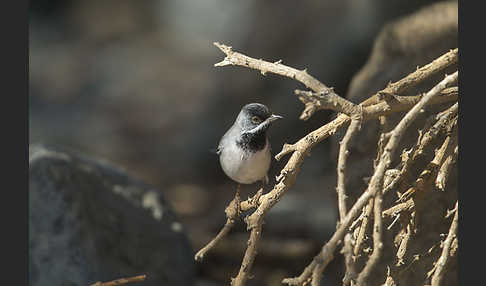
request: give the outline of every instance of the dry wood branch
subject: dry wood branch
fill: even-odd
[[[338,173],[337,187],[338,201],[338,205],[340,217],[340,221],[343,220],[346,215],[347,209],[346,202],[346,198],[347,198],[345,185],[346,171],[346,162],[349,154],[348,147],[349,142],[350,142],[359,129],[361,124],[361,118],[356,119],[352,119],[347,131],[340,145],[338,160],[337,175]],[[345,262],[346,269],[345,276],[343,280],[343,285],[348,285],[355,277],[356,272],[352,252],[351,239],[344,239],[344,248],[348,250],[343,253],[344,254],[346,263]],[[319,280],[312,280],[315,281],[321,281]]]
[[[416,217],[420,214],[421,208],[417,208],[417,204],[421,201],[427,192],[432,188],[438,172],[438,167],[445,156],[446,150],[449,150],[455,136],[454,132],[450,132],[436,153],[433,159],[426,167],[419,176],[414,185],[406,192],[401,196],[400,201],[405,201],[383,212],[384,215],[399,215],[403,214],[403,219],[402,219],[404,227],[398,235],[399,244],[399,248],[397,252],[397,262],[396,266],[400,266],[404,264],[404,260],[408,247],[410,241],[415,231],[414,225]],[[457,130],[455,127],[456,120],[452,120],[449,124],[451,129]],[[446,112],[442,113],[444,117],[451,113],[450,109]],[[450,108],[454,111],[454,106]]]
[[[274,62],[270,62],[259,59],[254,59],[238,52],[233,51],[232,47],[216,42],[213,44],[218,47],[226,56],[224,60],[214,65],[218,67],[230,65],[241,66],[253,69],[258,70],[264,75],[271,73],[294,79],[302,83],[307,87],[315,92],[328,91],[328,94],[333,94],[337,96],[332,89],[328,87],[307,73],[306,69],[300,70],[282,64],[281,61]]]
[[[419,68],[415,71],[404,78],[396,82],[389,84],[384,90],[380,91],[373,96],[369,98],[362,103],[363,106],[367,106],[375,104],[379,101],[382,95],[397,95],[401,94],[408,89],[415,86],[421,82],[429,78],[433,75],[438,73],[451,66],[458,63],[458,50],[457,48],[450,51],[439,57],[430,63],[424,66]]]
[[[388,269],[387,276],[385,282],[380,286],[396,286],[396,284],[392,276],[391,275],[389,266]]]
[[[361,247],[364,241],[369,218],[373,209],[374,202],[373,198],[371,198],[368,203],[367,207],[363,210],[364,214],[364,217],[360,226],[358,234],[353,252],[355,256],[358,256],[361,250]]]
[[[445,152],[448,147],[451,143],[451,137],[447,136],[440,148],[437,150],[435,155],[433,159],[424,169],[416,180],[413,186],[400,196],[398,204],[382,212],[384,216],[394,216],[406,211],[411,212],[416,206],[417,202],[421,200],[424,196],[432,187],[435,180],[436,180],[440,165],[445,156]]]
[[[311,148],[328,137],[336,133],[339,129],[343,127],[349,122],[350,118],[344,114],[340,114],[337,118],[321,127],[311,132],[293,144],[284,144],[284,145],[280,153],[275,156],[276,160],[280,160],[284,156],[290,153],[298,150],[310,144]],[[394,96],[396,100],[389,102],[381,102],[377,104],[363,108],[363,115],[362,122],[374,119],[376,119],[381,116],[408,110],[416,104],[423,96]],[[458,94],[453,92],[449,92],[441,96],[434,97],[429,104],[439,104],[457,101]]]
[[[350,115],[352,119],[350,124],[344,137],[340,144],[338,159],[337,173],[338,177],[337,184],[338,206],[340,217],[340,221],[342,221],[346,215],[347,210],[346,203],[346,198],[347,198],[345,185],[346,171],[346,162],[349,154],[348,145],[361,126],[362,114],[362,109],[360,108],[352,112],[354,113]],[[353,284],[356,274],[356,269],[353,256],[352,249],[351,243],[351,239],[344,239],[344,249],[349,251],[344,251],[346,272],[343,281],[343,285]],[[318,269],[313,272],[321,271]],[[321,281],[319,280],[313,280],[314,281]]]
[[[401,237],[399,241],[399,247],[396,254],[397,259],[396,266],[400,266],[405,264],[405,255],[414,230],[415,221],[414,220],[414,216],[412,215],[407,214],[407,216],[403,219],[404,221],[408,220],[405,224],[404,222],[404,227],[402,230],[400,235]]]
[[[258,246],[260,240],[262,228],[262,221],[253,226],[251,229],[250,237],[248,241],[248,246],[243,259],[238,275],[233,279],[231,281],[231,285],[245,285],[250,276],[250,271],[256,255]]]
[[[319,254],[316,255],[311,263],[305,268],[303,273],[299,277],[293,278],[287,278],[282,281],[289,285],[299,285],[309,277],[317,266],[321,272],[329,262],[338,243],[343,237],[352,221],[357,217],[359,212],[364,206],[370,198],[375,197],[376,193],[383,185],[383,179],[385,171],[391,163],[391,160],[396,148],[405,131],[411,124],[418,115],[421,109],[428,104],[433,98],[438,96],[440,92],[448,85],[457,81],[458,72],[455,72],[454,74],[447,76],[422,97],[420,101],[411,108],[409,112],[405,115],[391,133],[390,137],[382,155],[379,163],[370,181],[368,188],[358,199],[329,241],[324,245]],[[297,153],[296,150],[290,159]]]
[[[389,166],[394,152],[398,145],[398,144],[406,129],[417,116],[419,112],[432,98],[437,96],[441,90],[445,88],[450,84],[457,81],[458,72],[456,72],[450,76],[446,76],[446,78],[433,88],[407,113],[393,130],[389,140],[385,147],[384,151],[372,177],[369,184],[368,190],[374,194],[375,194],[375,209],[378,205],[380,208],[380,212],[376,216],[376,208],[375,211],[374,244],[374,249],[373,254],[377,253],[377,255],[370,258],[370,260],[358,277],[358,286],[365,282],[366,278],[369,274],[370,269],[374,266],[381,252],[380,251],[382,246],[381,241],[382,228],[381,223],[381,199],[379,204],[377,204],[378,198],[381,194],[380,188],[383,184],[383,179],[385,171]],[[379,228],[376,224],[379,218]]]
[[[201,261],[206,253],[214,247],[221,239],[227,235],[233,226],[240,213],[240,185],[238,185],[236,193],[233,199],[226,208],[225,211],[227,219],[225,224],[218,234],[204,247],[196,253],[195,257],[194,257],[196,261]]]
[[[360,104],[362,106],[369,106],[378,103],[382,97],[381,94],[389,94],[394,95],[399,94],[427,79],[450,66],[458,63],[458,49],[454,49],[436,59],[432,62],[418,69],[404,78],[394,83],[389,84],[386,88],[378,92]],[[368,119],[374,119],[380,116],[390,114],[394,112],[407,110],[420,99],[420,98],[410,99],[413,97],[401,97],[393,96],[394,99],[403,99],[401,104],[397,104],[402,107],[398,111],[398,106],[393,107],[386,103],[378,105],[376,109],[369,109],[367,113],[370,115]],[[310,133],[312,136],[311,140],[315,140],[318,143],[334,133],[346,124],[350,118],[346,114],[341,114],[331,122]],[[287,148],[285,148],[276,156],[277,160],[283,156],[295,150],[295,146],[287,144]],[[453,100],[457,99],[457,92],[451,91],[444,92],[443,96],[449,99]],[[449,100],[445,100],[441,102],[432,102],[433,104],[440,103],[449,102]],[[403,102],[410,100],[417,100],[417,101],[408,103]],[[310,88],[317,92],[314,88]]]
[[[376,265],[381,255],[382,250],[383,246],[382,235],[383,230],[382,227],[382,191],[377,191],[374,200],[374,216],[373,239],[373,252],[363,270],[358,276],[357,281],[357,285],[367,285],[370,274],[373,269]]]
[[[359,129],[361,123],[360,119],[353,119],[350,124],[346,133],[343,139],[340,143],[340,146],[338,158],[337,174],[338,176],[337,185],[338,201],[340,220],[342,220],[345,216],[347,211],[346,202],[346,198],[347,198],[345,185],[346,163],[349,154],[348,147],[349,142],[350,142]]]
[[[307,87],[317,93],[322,93],[328,97],[339,98],[352,104],[352,103],[338,96],[333,89],[328,87],[307,73],[306,69],[300,70],[284,65],[279,61],[273,63],[259,59],[252,58],[238,52],[233,51],[231,47],[215,42],[214,45],[218,47],[226,56],[224,60],[216,64],[217,67],[229,65],[241,66],[258,70],[264,75],[267,73],[272,73],[294,79],[302,83]],[[380,91],[373,96],[361,103],[362,107],[378,103],[383,97],[383,95],[397,95],[414,86],[433,75],[458,62],[458,49],[454,49],[443,55],[432,62],[418,69],[401,80],[394,83],[390,83],[384,90]],[[300,118],[304,120],[308,119],[316,111],[321,109],[307,101],[305,109]]]
[[[384,193],[394,188],[400,184],[404,185],[409,171],[416,162],[425,155],[425,149],[429,147],[433,140],[437,138],[440,133],[446,130],[447,126],[453,118],[457,115],[458,109],[458,103],[456,103],[437,116],[438,118],[437,122],[424,134],[420,136],[418,142],[413,149],[408,152],[404,152],[402,155],[402,161],[404,162],[400,172],[396,178],[384,189]],[[413,152],[411,156],[408,155]]]
[[[357,276],[356,267],[354,259],[353,251],[354,243],[352,236],[349,232],[348,234],[345,235],[344,242],[344,246],[342,250],[342,254],[344,255],[345,259],[345,267],[346,271],[342,281],[343,281],[343,286],[349,285],[353,286],[355,280]]]
[[[231,65],[241,66],[258,70],[264,75],[268,73],[272,73],[294,79],[302,83],[307,87],[316,93],[296,90],[295,95],[299,95],[299,99],[305,104],[305,108],[299,119],[305,120],[309,119],[317,110],[324,109],[332,109],[350,115],[359,112],[358,106],[334,93],[334,88],[330,88],[307,73],[307,69],[300,70],[287,66],[278,61],[273,63],[259,59],[255,59],[234,51],[228,46],[216,42],[215,45],[226,54],[225,59],[215,65],[216,67]]]
[[[238,217],[241,211],[246,211],[255,208],[259,205],[261,196],[264,188],[259,189],[259,190],[253,197],[241,202],[239,195],[240,190],[240,186],[238,184],[238,188],[234,198],[225,209],[227,219],[225,224],[218,234],[204,247],[196,253],[195,258],[196,261],[201,261],[206,253],[216,246],[219,241],[226,236],[234,225],[235,221]]]
[[[446,154],[446,158],[439,169],[435,183],[436,187],[440,190],[444,191],[446,183],[453,166],[457,160],[458,156],[457,127],[457,117],[455,121],[456,122],[454,130],[452,132],[451,138],[451,142],[445,152]]]
[[[136,282],[140,282],[145,280],[146,276],[147,275],[140,275],[136,276],[127,278],[122,278],[107,282],[97,282],[93,284],[89,285],[92,286],[113,286],[126,284]]]
[[[444,159],[446,155],[446,150],[451,149],[451,145],[454,144],[453,140],[455,134],[449,134],[444,141],[440,148],[436,151],[433,159],[426,167],[421,173],[413,186],[400,196],[399,201],[402,202],[409,200],[412,195],[416,197],[413,201],[414,205],[419,199],[423,198],[424,194],[432,188],[437,177],[439,171],[439,167]],[[454,129],[456,121],[452,121],[453,128]],[[417,192],[421,196],[415,196]]]
[[[454,240],[457,236],[458,218],[458,203],[456,202],[454,219],[453,220],[446,239],[445,240],[442,247],[442,251],[441,255],[435,265],[435,269],[434,274],[431,281],[431,286],[436,286],[440,285],[444,275],[447,262],[450,255],[451,246]]]
[[[347,232],[349,226],[352,222],[358,215],[367,202],[372,198],[372,194],[367,190],[361,195],[353,206],[349,211],[344,219],[341,223],[339,227],[332,236],[330,240],[323,246],[320,252],[316,255],[312,261],[304,270],[301,275],[295,278],[286,278],[281,282],[291,285],[300,285],[309,278],[316,267],[319,266],[318,270],[322,273],[322,272],[327,265],[333,258],[333,254],[337,246]]]
[[[296,90],[294,92],[298,97],[301,102],[305,104],[305,108],[300,117],[300,119],[305,120],[309,119],[316,111],[321,110],[327,109],[332,110],[346,114],[350,117],[356,114],[360,114],[360,107],[357,105],[333,93],[329,93],[330,90],[327,90],[319,92]]]
[[[377,119],[378,117],[402,111],[408,110],[417,103],[421,100],[422,96],[393,96],[394,99],[389,101],[383,101],[374,105],[368,106],[363,109],[363,120]],[[440,96],[435,97],[429,104],[437,104],[449,102],[457,100],[458,96],[458,92],[448,91],[445,93],[438,92]]]
[[[450,173],[452,169],[452,168],[457,161],[458,155],[458,149],[457,142],[453,152],[446,160],[442,165],[439,171],[436,181],[436,187],[441,190],[445,190],[445,186]]]

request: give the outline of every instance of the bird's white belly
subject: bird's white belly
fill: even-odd
[[[271,156],[267,141],[265,148],[254,153],[250,152],[242,152],[240,148],[236,144],[232,144],[223,150],[220,155],[220,161],[223,171],[232,179],[242,184],[251,184],[257,181],[265,178],[271,163]]]

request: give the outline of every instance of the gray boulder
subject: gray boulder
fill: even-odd
[[[114,167],[98,161],[89,159],[74,153],[40,145],[34,145],[29,147],[29,285],[41,286],[48,285],[89,285],[98,281],[106,281],[143,274],[148,275],[142,285],[192,285],[195,274],[195,266],[193,260],[193,251],[182,226],[159,191],[150,186],[130,177]]]

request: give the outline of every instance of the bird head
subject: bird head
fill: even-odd
[[[265,105],[258,103],[251,103],[244,106],[241,110],[236,120],[236,123],[241,129],[244,134],[258,134],[265,133],[272,123],[277,120],[282,118],[282,116],[273,114],[270,111]]]

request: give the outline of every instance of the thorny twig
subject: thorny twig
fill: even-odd
[[[373,209],[374,202],[373,198],[371,198],[367,206],[363,209],[364,215],[362,222],[359,229],[355,245],[353,251],[354,256],[358,256],[365,238],[366,229],[368,225],[369,218]]]
[[[354,241],[351,234],[349,233],[345,235],[344,240],[344,245],[342,251],[341,251],[344,256],[345,260],[345,265],[346,271],[342,281],[344,286],[345,285],[354,285],[354,282],[356,278],[356,265],[354,259],[353,251]]]
[[[445,272],[445,268],[447,263],[450,256],[451,245],[452,245],[457,236],[458,220],[458,213],[459,209],[458,207],[458,203],[456,202],[454,219],[451,224],[447,237],[443,243],[442,247],[442,251],[441,255],[435,264],[434,269],[434,275],[432,276],[431,285],[434,286],[439,286],[443,278]]]
[[[233,226],[241,211],[245,211],[257,207],[259,199],[262,193],[263,189],[259,190],[254,197],[242,202],[241,202],[239,194],[240,194],[240,185],[238,185],[236,194],[234,198],[225,209],[227,219],[225,224],[218,234],[204,247],[196,253],[195,258],[196,261],[201,261],[206,253],[217,245],[218,242],[227,235]]]
[[[127,278],[122,278],[107,282],[97,282],[93,284],[89,285],[92,286],[113,286],[126,284],[134,282],[140,282],[145,280],[146,276],[147,275],[140,275],[136,276]]]
[[[433,140],[437,138],[440,133],[446,130],[447,124],[457,115],[458,111],[458,103],[456,103],[450,107],[446,110],[437,116],[438,120],[425,134],[420,134],[418,142],[414,147],[414,149],[409,151],[402,154],[402,161],[404,162],[400,172],[390,184],[385,188],[383,192],[385,193],[389,190],[393,189],[400,184],[404,185],[409,172],[417,161],[425,155],[425,149],[429,147],[433,141]],[[413,153],[410,157],[409,153]]]
[[[376,265],[381,254],[383,247],[382,232],[383,234],[382,219],[382,202],[383,204],[382,196],[382,192],[378,190],[376,193],[374,200],[374,215],[373,238],[373,251],[367,263],[362,271],[358,276],[356,281],[358,285],[366,285],[371,272]]]
[[[449,144],[448,148],[445,152],[446,154],[446,158],[439,169],[435,183],[436,187],[443,192],[445,189],[446,183],[453,166],[456,162],[458,157],[458,147],[457,124],[452,131],[451,143]],[[457,123],[457,118],[456,121]]]
[[[421,109],[431,101],[435,97],[437,97],[441,90],[453,83],[457,81],[458,71],[453,74],[448,76],[424,95],[420,101],[405,115],[392,132],[379,163],[370,181],[368,188],[358,199],[346,216],[341,225],[328,242],[324,245],[319,254],[316,255],[311,263],[307,266],[299,277],[293,278],[287,278],[282,281],[289,285],[299,285],[308,278],[315,269],[322,271],[322,265],[327,265],[329,262],[337,245],[338,241],[342,239],[346,231],[346,229],[352,221],[357,217],[359,210],[361,210],[371,197],[375,197],[376,193],[383,184],[384,173],[391,163],[391,159],[397,147],[399,142],[408,126],[411,124],[418,115]]]
[[[349,154],[348,147],[349,143],[360,128],[362,116],[361,109],[358,109],[357,113],[351,115],[352,119],[350,124],[344,137],[340,144],[338,159],[337,174],[338,174],[337,187],[339,216],[340,214],[340,221],[344,219],[347,211],[346,200],[347,197],[345,185],[346,171],[346,162]],[[351,239],[344,240],[344,246],[348,251],[344,252],[346,264],[346,272],[343,280],[343,284],[346,285],[354,280],[356,273],[354,259],[352,252]]]

